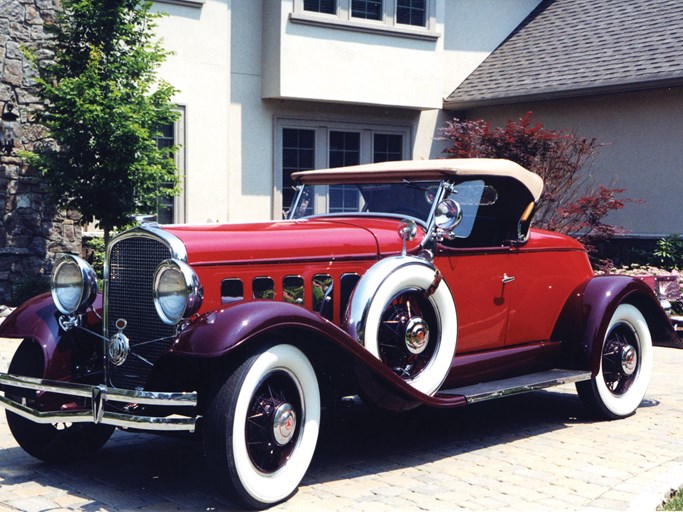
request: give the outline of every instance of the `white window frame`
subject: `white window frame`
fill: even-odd
[[[425,27],[397,23],[396,16],[396,0],[383,0],[383,20],[375,20],[351,17],[351,0],[337,0],[337,14],[332,14],[304,11],[304,0],[294,0],[293,11],[290,15],[290,22],[362,32],[378,33],[410,38],[428,40],[436,40],[442,35],[436,32],[436,0],[426,0]]]
[[[274,168],[273,191],[273,206],[274,218],[279,218],[282,210],[283,163],[282,159],[283,141],[282,133],[285,128],[315,130],[314,157],[314,169],[324,169],[329,167],[329,137],[331,131],[360,132],[360,164],[372,163],[374,154],[374,134],[394,134],[403,136],[402,160],[406,160],[412,158],[412,127],[408,125],[394,125],[308,119],[277,117],[274,123]]]
[[[179,193],[172,198],[173,206],[173,224],[181,224],[186,222],[186,211],[187,207],[186,188],[186,109],[184,105],[176,105],[175,109],[179,114],[177,119],[173,124],[173,144],[178,147],[173,157],[179,182]],[[158,208],[155,214],[158,215]]]
[[[179,193],[174,199],[174,223],[180,224],[187,222],[187,196],[186,192],[187,184],[187,173],[186,164],[187,158],[186,109],[186,105],[178,105],[179,116],[174,125],[174,135],[178,148],[174,156],[176,166],[179,177]]]

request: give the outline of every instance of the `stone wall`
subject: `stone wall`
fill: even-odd
[[[8,304],[17,299],[21,288],[25,289],[38,280],[48,276],[56,253],[63,252],[81,253],[81,231],[76,217],[57,213],[48,200],[48,191],[38,172],[28,167],[17,154],[17,150],[24,149],[29,150],[44,137],[44,130],[34,121],[35,113],[43,107],[33,88],[36,73],[23,54],[23,48],[31,50],[39,60],[48,60],[52,57],[44,30],[45,24],[53,21],[59,5],[57,0],[0,0],[0,109],[9,100],[16,106],[14,112],[20,115],[21,139],[12,155],[0,154],[0,304]]]

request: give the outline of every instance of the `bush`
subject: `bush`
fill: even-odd
[[[99,280],[103,279],[104,273],[105,247],[105,243],[103,238],[99,236],[93,236],[89,237],[83,236],[83,258],[92,266],[96,273]]]
[[[657,248],[654,252],[654,255],[660,264],[666,268],[677,269],[683,269],[683,239],[678,235],[670,235],[657,241]]]

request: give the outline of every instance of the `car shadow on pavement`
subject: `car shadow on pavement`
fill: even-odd
[[[324,425],[322,439],[310,474],[319,482],[346,478],[437,461],[441,459],[565,428],[569,424],[595,421],[588,414],[575,393],[551,392],[540,391],[453,409],[439,409],[421,408],[403,413],[386,413],[362,406],[363,410],[354,414],[340,415],[332,425]],[[303,483],[312,483],[309,475]]]
[[[348,407],[324,421],[316,455],[301,486],[308,486],[419,465],[565,428],[569,424],[592,422],[574,393],[540,391],[452,410],[420,408],[403,413],[387,413],[362,405]],[[54,488],[71,498],[72,505],[83,511],[144,509],[149,510],[242,510],[218,492],[204,467],[199,444],[195,439],[168,438],[145,434],[116,433],[95,458],[76,463],[51,465],[32,459],[19,448],[8,448],[0,452],[0,487],[32,481],[41,486]]]

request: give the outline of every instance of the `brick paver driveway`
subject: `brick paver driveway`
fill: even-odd
[[[355,406],[326,424],[316,457],[297,495],[273,510],[312,511],[393,510],[654,510],[669,491],[683,482],[683,350],[656,348],[654,378],[645,401],[634,416],[617,422],[594,422],[587,416],[571,386],[481,404],[464,409],[446,411],[421,409],[399,415],[386,414]],[[8,430],[3,414],[0,420],[0,509],[33,511],[54,510],[239,510],[234,504],[216,494],[203,467],[198,447],[192,439],[172,439],[139,434],[117,433],[93,461],[54,466],[33,459],[18,448]],[[0,339],[0,368],[5,369],[12,344]]]

